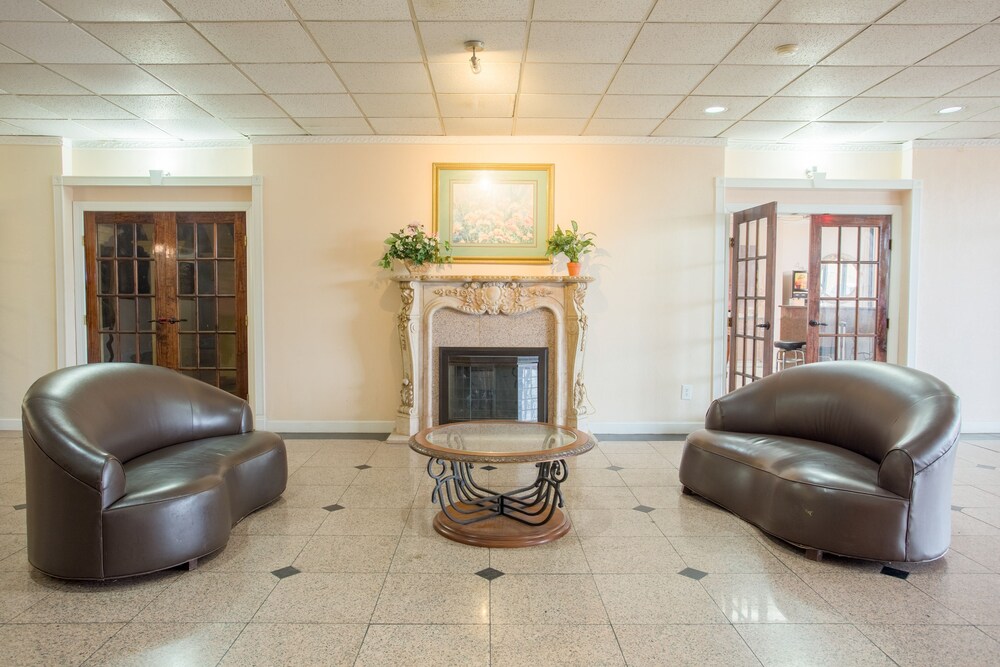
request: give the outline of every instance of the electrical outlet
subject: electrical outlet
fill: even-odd
[[[692,400],[693,394],[693,385],[687,384],[683,384],[681,391],[681,400]]]

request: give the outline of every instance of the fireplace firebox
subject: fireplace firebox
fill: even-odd
[[[506,420],[536,422],[547,422],[548,395],[547,390],[548,348],[497,348],[475,347],[471,348],[441,347],[439,351],[439,424],[476,420]]]

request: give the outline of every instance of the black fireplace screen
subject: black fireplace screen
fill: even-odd
[[[439,420],[441,424],[473,420],[508,420],[538,422],[547,422],[547,348],[467,348],[441,347],[440,351]]]

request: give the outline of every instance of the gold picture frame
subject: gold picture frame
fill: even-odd
[[[554,216],[554,164],[454,163],[433,163],[433,199],[432,232],[451,244],[451,253],[454,262],[502,263],[551,263],[551,258],[545,256],[547,241],[552,232]]]

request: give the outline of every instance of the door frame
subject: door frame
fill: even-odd
[[[808,215],[826,213],[852,215],[890,215],[893,243],[890,254],[889,305],[890,332],[887,342],[887,362],[913,367],[916,363],[917,281],[919,260],[922,180],[838,180],[726,178],[720,177],[715,180],[716,220],[712,371],[712,397],[718,397],[726,393],[726,365],[725,349],[728,272],[728,236],[732,213],[758,205],[776,192],[787,191],[790,199],[802,199],[801,190],[823,190],[829,204],[784,203],[778,195],[778,215]],[[895,191],[910,192],[909,200],[896,204],[838,204],[839,195],[851,191]],[[726,202],[727,189],[770,191],[756,201]],[[906,302],[901,302],[905,284]]]
[[[265,385],[263,275],[263,180],[261,176],[241,177],[203,177],[163,178],[159,185],[150,178],[87,177],[53,176],[53,190],[56,254],[56,286],[57,368],[87,363],[86,300],[86,270],[83,241],[85,211],[241,211],[246,213],[247,305],[248,383],[249,403],[254,413],[256,427],[267,429]],[[251,201],[73,201],[73,187],[171,187],[250,187]]]

